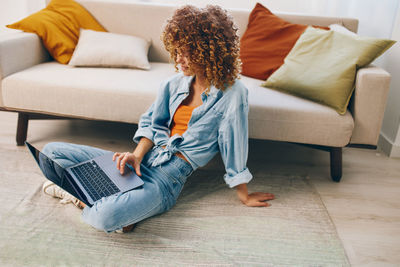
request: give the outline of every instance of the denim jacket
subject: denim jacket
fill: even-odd
[[[233,86],[223,91],[211,86],[209,93],[203,92],[201,96],[203,104],[194,109],[186,131],[181,135],[176,134],[170,138],[170,128],[175,112],[184,99],[189,95],[189,89],[194,76],[185,76],[180,73],[162,83],[155,102],[150,107],[141,117],[133,139],[137,144],[143,136],[152,140],[156,147],[165,146],[153,162],[153,166],[157,166],[169,160],[173,154],[180,151],[190,163],[194,170],[207,164],[219,151],[225,166],[226,172],[224,179],[230,188],[243,183],[247,183],[253,178],[246,165],[248,153],[248,91],[241,81],[236,80]]]

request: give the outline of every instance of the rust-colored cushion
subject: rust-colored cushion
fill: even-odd
[[[6,26],[10,28],[22,30],[28,32],[36,33],[42,40],[44,45],[54,59],[61,63],[66,64],[68,63],[73,53],[78,41],[79,37],[80,28],[98,31],[106,31],[86,9],[76,2],[72,0],[52,0],[47,7],[17,22]]]
[[[240,53],[242,64],[242,74],[254,78],[265,80],[284,63],[284,59],[293,47],[300,36],[306,29],[308,25],[295,24],[288,22],[278,17],[265,7],[258,2],[250,15],[247,29],[241,39],[240,44]]]

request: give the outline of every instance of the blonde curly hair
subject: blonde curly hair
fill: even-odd
[[[228,15],[227,11],[216,5],[208,5],[204,8],[200,8],[190,5],[186,5],[176,10],[171,19],[168,20],[163,32],[162,37],[166,50],[170,53],[171,59],[174,60],[177,71],[177,54],[183,51],[188,54],[189,60],[189,70],[193,73],[201,72],[206,79],[207,87],[213,85],[217,88],[223,90],[233,84],[236,78],[238,78],[240,70],[239,47],[239,38],[237,34],[237,28],[234,24],[232,18]]]

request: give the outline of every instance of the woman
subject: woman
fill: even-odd
[[[248,194],[247,184],[253,178],[246,165],[248,149],[248,111],[247,88],[237,79],[239,72],[239,40],[232,19],[219,6],[208,6],[202,9],[191,6],[184,6],[176,11],[165,27],[162,37],[165,46],[175,63],[175,68],[182,71],[162,84],[156,100],[146,113],[142,115],[133,140],[138,144],[133,152],[114,153],[113,158],[121,174],[124,174],[124,167],[126,163],[144,180],[144,185],[128,192],[103,198],[90,207],[83,208],[83,220],[96,228],[109,232],[122,229],[129,231],[135,223],[151,216],[162,213],[173,207],[188,176],[197,168],[205,165],[220,151],[226,170],[225,181],[231,188],[235,187],[239,198],[245,205],[253,207],[270,205],[264,201],[275,199],[273,194],[259,192]],[[107,151],[96,148],[64,143],[51,143],[45,146],[43,152],[56,160],[65,167],[101,155]],[[70,196],[54,184],[46,183],[43,192],[57,197],[64,198],[64,202],[72,201],[82,208],[84,204]]]

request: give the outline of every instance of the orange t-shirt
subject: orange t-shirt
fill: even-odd
[[[189,122],[193,111],[196,107],[194,106],[180,105],[177,109],[174,115],[171,127],[171,133],[170,135],[172,136],[176,134],[182,135],[187,129],[188,125]]]

